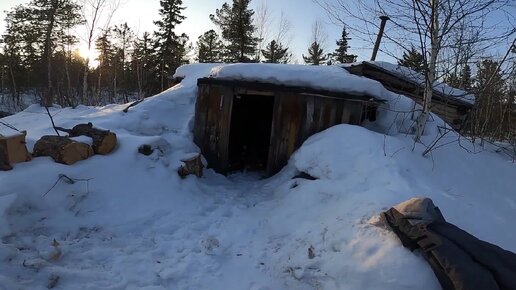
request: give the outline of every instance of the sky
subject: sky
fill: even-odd
[[[274,34],[277,29],[280,16],[282,12],[291,23],[289,47],[292,53],[294,62],[303,63],[302,54],[306,54],[311,38],[312,25],[317,20],[322,23],[328,36],[325,44],[326,52],[333,52],[336,47],[336,40],[341,37],[342,27],[331,22],[325,11],[311,0],[252,0],[250,6],[256,11],[265,4],[269,9],[272,20],[269,31]],[[155,30],[154,21],[159,19],[159,0],[107,0],[112,2],[121,1],[109,23],[111,25],[121,24],[125,22],[139,35],[146,31],[151,32]],[[183,5],[187,8],[182,12],[186,18],[182,24],[177,27],[177,33],[185,33],[190,37],[190,41],[195,44],[199,36],[210,29],[219,30],[209,19],[209,15],[215,13],[216,9],[221,7],[224,2],[233,2],[230,0],[183,0]],[[375,39],[363,41],[363,35],[353,35],[354,30],[347,30],[351,39],[349,53],[358,55],[358,60],[369,60]],[[5,29],[5,10],[9,10],[16,5],[28,2],[30,0],[0,0],[0,35]],[[492,55],[501,55],[507,50],[508,44],[502,43],[491,47]],[[393,52],[400,58],[403,52],[396,48],[392,48],[385,37],[382,42],[382,47],[387,46],[387,50]],[[397,61],[392,56],[384,53],[380,50],[376,59],[393,62]],[[88,54],[86,42],[83,38],[80,50],[83,55]],[[85,28],[78,28],[76,34],[84,38],[87,34]],[[394,29],[391,19],[386,28],[388,34],[390,28]],[[95,59],[95,53],[90,53],[90,59]],[[105,27],[106,20],[100,25]]]
[[[291,23],[291,40],[289,44],[295,61],[303,63],[301,54],[305,54],[310,43],[312,25],[317,20],[323,23],[328,36],[326,44],[327,52],[333,51],[336,47],[335,41],[340,38],[342,27],[331,23],[324,11],[311,0],[253,0],[250,7],[256,10],[264,3],[269,8],[273,22],[270,29],[274,33],[277,29],[280,16],[282,12]],[[155,31],[153,21],[159,19],[159,0],[121,0],[121,3],[110,21],[111,26],[125,22],[136,32],[141,35],[145,31]],[[186,8],[183,12],[187,19],[176,29],[180,33],[184,32],[190,37],[190,41],[194,43],[201,34],[211,29],[217,30],[215,25],[209,20],[209,16],[229,0],[184,0],[183,3]],[[5,11],[19,4],[27,3],[27,0],[0,0],[0,34],[5,30]],[[369,59],[373,44],[359,44],[357,41],[354,49],[354,40],[350,41],[351,48],[350,52],[359,56],[359,60]],[[390,58],[380,53],[377,59]],[[81,51],[87,50],[84,39]],[[79,30],[78,34],[87,35],[83,31]]]

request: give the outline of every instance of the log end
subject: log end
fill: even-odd
[[[79,161],[87,159],[95,154],[92,147],[87,144],[78,142],[74,142],[64,147],[61,153],[62,156],[59,161],[56,160],[57,162],[68,165],[71,165]]]
[[[178,169],[178,173],[180,177],[184,179],[185,178],[189,175],[195,175],[198,177],[202,177],[203,175],[203,170],[204,166],[201,159],[201,154],[197,154],[194,156],[186,159],[180,160],[182,161],[184,165],[183,165]]]
[[[4,137],[5,136],[0,137],[0,170],[8,170],[12,169],[12,165],[16,163],[25,162],[31,160],[31,156],[26,147],[26,130],[18,134],[12,136]]]
[[[33,156],[37,157],[42,156],[47,156],[52,157],[55,162],[68,165],[76,163],[77,161],[84,160],[90,157],[94,154],[93,150],[90,145],[72,140],[67,137],[59,136],[44,136],[38,140],[34,146]]]
[[[116,134],[112,132],[108,132],[103,137],[98,145],[94,144],[93,148],[96,154],[106,155],[107,154],[111,153],[115,148],[117,143],[117,139]]]

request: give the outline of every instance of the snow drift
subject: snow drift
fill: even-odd
[[[180,67],[175,75],[185,77],[181,84],[146,100],[126,113],[121,112],[125,106],[111,105],[105,107],[51,108],[56,123],[64,128],[87,122],[117,132],[119,146],[115,152],[106,156],[96,156],[69,167],[54,163],[48,158],[37,158],[30,162],[16,165],[13,171],[0,172],[0,222],[2,238],[0,245],[0,289],[45,289],[50,278],[60,277],[56,289],[412,289],[440,289],[439,284],[424,260],[403,248],[395,235],[373,225],[378,213],[410,197],[427,196],[434,200],[448,220],[480,238],[516,252],[516,236],[512,222],[516,217],[516,197],[514,193],[515,165],[493,152],[472,154],[463,149],[474,146],[466,140],[441,147],[425,159],[420,153],[426,148],[420,144],[414,145],[411,130],[414,117],[410,112],[415,104],[407,98],[388,92],[376,82],[349,75],[337,67],[222,65],[198,64]],[[243,77],[274,82],[292,82],[314,85],[338,86],[344,90],[366,91],[388,101],[380,111],[378,120],[363,127],[338,125],[309,138],[280,173],[269,179],[261,180],[251,173],[237,173],[226,178],[207,169],[203,178],[188,177],[184,181],[177,176],[180,159],[198,150],[191,133],[197,78],[211,76],[225,78]],[[32,106],[22,112],[2,120],[27,131],[29,150],[40,136],[52,133],[45,111],[38,106]],[[446,124],[434,115],[422,140],[427,144],[433,141],[439,126]],[[158,149],[150,156],[139,155],[136,149],[144,143]],[[73,184],[56,182],[60,173],[79,180]],[[302,171],[319,179],[313,181],[291,177]],[[458,134],[450,133],[440,144],[459,139]]]

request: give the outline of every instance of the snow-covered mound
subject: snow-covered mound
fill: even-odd
[[[46,289],[49,282],[59,278],[55,289],[315,289],[441,289],[431,270],[422,258],[404,249],[393,233],[372,225],[380,212],[412,196],[429,196],[439,206],[447,219],[480,238],[516,252],[516,233],[511,225],[516,216],[516,196],[514,192],[515,165],[495,153],[487,152],[472,154],[465,150],[473,147],[467,140],[440,147],[425,159],[421,154],[425,147],[414,143],[410,131],[413,116],[408,112],[414,104],[405,97],[389,95],[380,87],[377,93],[391,97],[380,112],[378,120],[363,127],[340,125],[310,137],[292,157],[288,165],[276,176],[263,180],[252,174],[238,173],[227,178],[207,169],[203,178],[189,177],[183,180],[177,176],[180,159],[198,150],[191,135],[197,79],[216,74],[220,77],[250,74],[247,69],[231,72],[232,66],[210,65],[192,65],[179,68],[176,75],[185,77],[182,83],[145,101],[123,114],[124,104],[103,107],[51,108],[57,125],[65,128],[87,121],[117,133],[119,141],[117,150],[108,156],[96,156],[71,166],[56,164],[49,158],[36,158],[30,162],[15,165],[12,171],[0,172],[0,289]],[[20,113],[1,120],[27,131],[29,150],[40,136],[53,133],[44,108],[33,106]],[[430,144],[443,121],[433,115],[422,141]],[[137,147],[147,143],[156,149],[150,157],[138,154]],[[301,171],[318,178],[317,180],[291,179]],[[445,144],[460,137],[452,132],[439,142]],[[279,66],[282,74],[305,69]],[[76,180],[72,185],[59,178],[60,173]],[[298,73],[298,83],[304,82],[311,73],[305,78]],[[363,84],[376,87],[376,81]],[[2,127],[0,134],[8,131]]]

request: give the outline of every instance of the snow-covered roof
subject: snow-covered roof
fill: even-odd
[[[303,87],[338,92],[343,92],[355,95],[363,95],[382,100],[391,100],[390,93],[379,82],[351,74],[339,66],[315,66],[288,64],[252,64],[238,63],[236,64],[221,64],[213,66],[208,77],[223,80],[240,80],[261,82],[278,85]],[[178,72],[175,76],[178,77],[185,73]]]
[[[343,65],[343,67],[349,67],[361,65],[366,64],[383,70],[397,76],[402,78],[407,81],[411,82],[419,86],[424,86],[425,82],[425,76],[409,68],[387,62],[379,61],[365,61],[361,62]],[[464,102],[470,105],[474,104],[475,100],[475,96],[472,94],[462,90],[455,88],[451,87],[444,83],[436,81],[433,86],[434,92],[438,93],[444,97],[453,99],[460,102]]]

